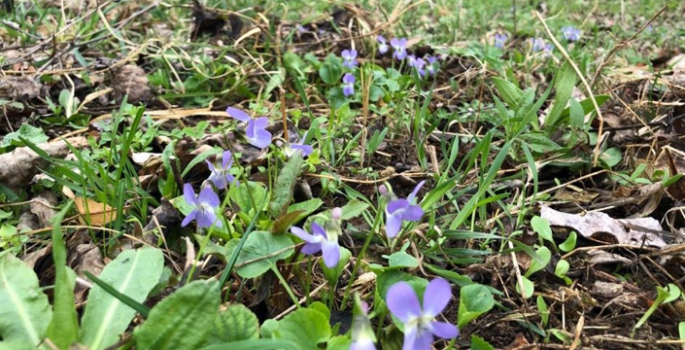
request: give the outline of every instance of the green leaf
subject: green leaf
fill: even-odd
[[[532,297],[534,290],[534,283],[531,281],[525,276],[521,276],[523,286],[524,290],[523,293],[520,289],[520,283],[516,282],[516,289],[518,293],[522,295],[525,299]]]
[[[549,311],[547,306],[542,295],[538,295],[537,300],[537,305],[538,309],[541,319],[543,329],[548,324],[549,318]]]
[[[3,148],[10,146],[25,146],[25,143],[20,140],[21,137],[34,144],[38,144],[43,143],[48,141],[48,137],[41,128],[35,127],[27,123],[23,123],[17,131],[9,133],[3,138],[2,143]]]
[[[148,319],[143,325],[135,329],[133,335],[136,342],[136,348],[142,350],[159,350],[172,349],[176,350],[195,349],[206,342],[218,316],[218,309],[220,301],[220,292],[219,283],[215,280],[198,280],[182,287],[156,305],[151,311]]]
[[[479,336],[473,335],[471,337],[471,350],[494,350],[495,348],[489,343]]]
[[[389,256],[385,255],[383,257],[388,259],[388,265],[391,267],[414,268],[418,267],[418,263],[417,259],[413,256],[409,254],[404,251],[399,251],[394,253]]]
[[[231,200],[237,204],[242,212],[249,213],[254,209],[261,210],[258,206],[267,195],[267,190],[259,183],[247,181],[247,182],[238,186],[232,186],[229,190],[229,196]]]
[[[531,132],[519,136],[519,139],[525,142],[529,146],[531,150],[539,154],[554,152],[563,149],[546,135],[542,133],[535,133]]]
[[[40,288],[38,279],[34,271],[8,251],[3,251],[0,255],[0,334],[1,344],[7,343],[28,344],[35,349],[43,339],[53,314],[47,297]]]
[[[152,248],[145,248],[136,250],[127,250],[118,255],[116,259],[105,266],[99,278],[120,292],[140,303],[144,302],[148,294],[155,286],[159,280],[163,270],[164,258],[161,250]],[[82,327],[80,343],[91,349],[101,349],[111,346],[119,340],[119,335],[125,331],[136,314],[136,310],[130,308],[103,289],[99,285],[95,285],[89,292],[88,301],[82,321]]]
[[[275,265],[276,261],[287,258],[293,253],[293,242],[288,236],[282,235],[277,236],[265,231],[255,231],[250,233],[242,249],[239,254],[236,264],[238,274],[244,278],[253,278],[261,275],[268,270],[271,265]],[[230,242],[237,242],[235,240]]]
[[[559,245],[559,249],[564,252],[569,252],[575,249],[577,237],[577,235],[575,231],[571,231],[571,232],[568,237],[564,242]]]
[[[349,350],[351,346],[351,340],[349,337],[345,336],[338,336],[331,338],[327,343],[327,350]]]
[[[344,206],[341,209],[342,213],[341,220],[349,220],[355,218],[360,215],[368,208],[369,204],[356,199],[350,201]]]
[[[268,336],[277,339],[289,340],[294,342],[299,345],[300,349],[318,349],[320,344],[327,341],[331,336],[331,331],[328,318],[323,314],[317,310],[306,308],[300,308],[279,321],[273,321],[268,325],[265,323],[263,327],[268,329]]]
[[[494,299],[489,289],[485,286],[478,284],[471,285],[461,288],[458,315],[458,326],[460,329],[476,318],[492,309],[494,305]]]
[[[685,340],[685,322],[680,322],[678,325],[679,334],[680,340]]]
[[[579,103],[582,108],[583,112],[583,116],[595,110],[594,104],[590,98],[588,98],[579,102]],[[609,100],[610,95],[595,95],[595,100],[600,108],[605,102]],[[570,112],[570,107],[564,109],[564,110],[561,114],[560,118],[564,118],[569,116]]]
[[[282,213],[284,209],[292,199],[293,189],[300,174],[304,160],[301,152],[295,152],[288,160],[284,167],[280,172],[273,190],[270,205],[270,212],[272,217],[277,217]]]
[[[345,268],[345,267],[351,256],[351,252],[347,249],[343,247],[340,247],[340,259],[338,263],[335,267],[331,268],[327,267],[322,259],[320,260],[320,264],[324,274],[327,280],[331,286],[336,285]]]
[[[501,78],[493,77],[492,80],[503,101],[513,110],[517,109],[517,105],[523,94],[520,88],[513,84]]]
[[[207,346],[199,350],[252,350],[256,349],[265,350],[301,350],[296,343],[287,340],[267,339],[255,339],[251,340],[246,340],[242,341],[218,344]]]
[[[532,275],[532,274],[545,268],[551,259],[551,252],[548,248],[544,246],[540,246],[535,252],[541,257],[542,260],[532,259],[529,267],[525,274],[526,278]]]
[[[209,343],[214,344],[240,341],[244,340],[255,339],[259,338],[259,321],[253,312],[248,309],[245,305],[237,303],[229,305],[228,309],[220,313],[215,322],[210,336]]]
[[[293,204],[290,205],[287,210],[288,214],[289,213],[298,211],[299,213],[297,221],[301,220],[304,218],[309,216],[317,210],[323,205],[323,201],[319,198],[312,198],[312,199],[305,201]]]
[[[555,85],[556,95],[554,104],[545,122],[545,127],[548,128],[554,127],[558,122],[562,113],[570,99],[574,88],[576,84],[576,73],[570,64],[567,61],[558,71],[557,75],[555,78]]]
[[[274,220],[270,230],[271,233],[278,235],[286,233],[291,226],[295,223],[299,221],[298,219],[303,212],[299,211],[290,212],[280,215]]]
[[[554,244],[554,241],[551,228],[549,222],[545,219],[539,216],[534,216],[531,220],[531,226],[536,233],[537,233],[539,237],[550,242]]]
[[[333,54],[329,54],[326,58],[323,64],[319,70],[319,74],[323,82],[330,85],[340,84],[343,71],[342,68],[342,63],[339,57],[337,57]]]
[[[613,147],[606,150],[600,154],[600,159],[608,168],[612,168],[617,165],[621,162],[622,156],[621,150],[617,147]]]
[[[574,97],[569,100],[569,122],[572,127],[580,128],[584,125],[585,119],[584,121],[585,113],[583,108],[580,104]]]
[[[53,317],[48,327],[47,333],[48,337],[58,348],[63,349],[69,348],[71,344],[77,340],[78,336],[79,328],[75,305],[74,292],[75,279],[70,278],[67,265],[67,251],[61,228],[61,222],[70,208],[72,202],[69,202],[52,220],[53,228],[52,232],[53,258],[55,269],[54,310]]]

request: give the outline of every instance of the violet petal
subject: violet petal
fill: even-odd
[[[386,300],[387,305],[392,314],[406,324],[412,317],[416,317],[420,315],[421,311],[418,299],[414,290],[408,283],[401,281],[391,286],[387,293]]]

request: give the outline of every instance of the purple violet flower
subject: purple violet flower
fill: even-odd
[[[404,339],[403,350],[430,350],[435,336],[447,339],[455,338],[460,334],[457,327],[449,323],[434,321],[435,317],[444,311],[452,296],[451,288],[448,282],[441,278],[434,278],[425,289],[422,307],[414,290],[408,283],[402,281],[396,283],[388,290],[386,299],[387,305],[392,314],[404,324]]]
[[[354,94],[354,83],[356,79],[355,78],[351,73],[346,73],[343,78],[343,83],[345,84],[343,88],[343,93],[345,97],[347,97],[353,94]]]
[[[416,58],[414,64],[414,68],[416,69],[420,76],[425,76],[425,72],[426,73],[424,68],[426,64],[426,62],[421,58]]]
[[[352,343],[349,350],[376,350],[375,344],[375,335],[368,316],[368,304],[360,299],[359,295],[355,294],[354,314],[352,328]]]
[[[350,69],[354,69],[356,67],[357,63],[356,59],[357,55],[357,51],[353,49],[351,50],[344,50],[341,54],[343,61],[342,65]]]
[[[385,209],[386,219],[386,233],[389,238],[393,238],[400,232],[402,225],[402,221],[410,221],[415,222],[420,220],[423,215],[423,210],[419,205],[415,204],[416,195],[425,182],[425,180],[420,182],[409,196],[405,199],[396,199],[389,202],[388,203]]]
[[[229,183],[233,183],[235,181],[235,177],[229,173],[231,167],[233,162],[232,153],[228,151],[223,152],[222,159],[222,163],[221,168],[217,169],[209,160],[206,161],[211,173],[210,177],[207,179],[211,182],[219,189],[225,189]]]
[[[405,58],[407,54],[406,51],[407,39],[405,38],[400,39],[395,38],[391,39],[390,44],[393,48],[394,50],[393,57],[397,59],[397,60],[401,60]]]
[[[217,195],[209,186],[202,189],[197,197],[196,196],[191,184],[184,184],[184,200],[190,205],[194,207],[193,211],[182,221],[182,226],[187,226],[192,220],[196,220],[198,228],[206,228],[211,226],[216,223],[216,226],[221,227],[222,225],[221,221],[218,221],[215,209],[220,205],[220,201]]]
[[[427,63],[426,72],[431,75],[435,75],[437,72],[437,66],[438,66],[437,62],[437,58],[433,56],[428,56],[426,57]]]
[[[566,26],[561,29],[561,31],[564,37],[567,41],[571,41],[571,42],[580,40],[581,35],[581,31],[578,29],[572,26]]]
[[[287,156],[289,157],[297,151],[301,151],[302,152],[302,156],[305,157],[309,155],[313,152],[313,146],[304,144],[305,141],[307,136],[306,132],[302,137],[299,142],[290,144],[290,152],[286,151]]]
[[[378,47],[379,52],[381,55],[385,54],[388,50],[389,48],[385,38],[383,36],[379,35],[377,37],[377,41],[379,44],[379,49]]]
[[[546,43],[544,39],[539,37],[537,38],[532,39],[532,51],[535,52],[543,51],[546,53],[548,53],[552,51],[553,47],[550,43]]]
[[[254,119],[249,117],[246,113],[236,108],[228,107],[226,111],[231,118],[247,123],[246,132],[246,138],[250,144],[258,148],[262,149],[271,144],[271,139],[272,135],[265,129],[268,125],[268,118],[262,117]]]
[[[337,235],[333,232],[328,233],[324,228],[315,222],[311,222],[311,228],[313,235],[298,227],[291,227],[291,233],[306,242],[301,251],[303,254],[315,254],[322,250],[323,259],[325,264],[328,268],[332,268],[336,266],[340,259],[340,248]]]
[[[505,33],[499,34],[501,33],[496,33],[494,37],[494,47],[499,48],[503,48],[505,44],[508,39],[508,35]]]

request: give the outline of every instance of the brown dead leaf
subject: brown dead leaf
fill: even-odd
[[[74,200],[76,206],[81,216],[79,219],[82,224],[86,224],[88,222],[93,226],[103,226],[117,219],[117,214],[115,209],[106,204],[98,202],[88,198],[79,197],[75,197]]]
[[[590,212],[583,216],[560,212],[543,205],[541,209],[541,217],[547,219],[551,226],[558,226],[571,228],[584,237],[596,241],[609,244],[614,243],[636,245],[640,245],[644,244],[649,246],[662,247],[666,246],[666,242],[657,233],[663,231],[658,221],[650,217],[634,219],[614,219],[602,212]]]
[[[148,83],[148,79],[145,71],[141,68],[133,64],[127,64],[115,70],[112,85],[113,90],[114,88],[113,97],[117,102],[121,102],[126,94],[127,96],[127,102],[131,104],[136,104],[147,101],[152,97],[152,93]]]
[[[31,201],[30,210],[32,214],[36,215],[41,228],[50,227],[51,225],[51,219],[56,215],[57,211],[52,208],[58,205],[58,199],[53,192],[46,191],[42,191],[38,196],[34,197]]]
[[[22,257],[21,259],[26,265],[32,269],[36,266],[39,261],[46,257],[49,257],[52,252],[52,246],[50,242],[45,247],[27,254]]]
[[[18,100],[27,101],[39,97],[41,93],[42,85],[33,79],[27,76],[0,76],[0,98],[7,98],[13,100]]]
[[[530,343],[526,338],[523,333],[519,333],[513,342],[507,346],[502,349],[505,350],[516,350],[520,349],[533,350],[538,350],[540,349],[536,346],[530,347]]]
[[[0,155],[0,183],[13,189],[20,189],[26,187],[37,173],[43,168],[47,167],[49,163],[27,147],[20,147],[11,152]],[[39,144],[38,147],[44,151],[52,158],[64,158],[69,154],[69,149],[65,141],[58,141],[49,143]],[[81,137],[68,140],[71,145],[77,148],[87,145],[86,139]]]

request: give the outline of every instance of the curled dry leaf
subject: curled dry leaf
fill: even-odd
[[[37,173],[43,168],[48,166],[49,162],[27,147],[20,147],[9,153],[0,155],[0,183],[13,189],[18,189],[26,187]],[[56,142],[40,144],[37,146],[53,158],[64,158],[70,153],[65,140]],[[80,137],[68,140],[71,145],[77,148],[87,145],[86,139]]]
[[[591,290],[592,294],[603,298],[612,299],[624,293],[624,288],[622,284],[616,283],[607,282],[599,281],[595,281]]]
[[[51,225],[51,220],[58,212],[52,207],[56,207],[58,203],[58,199],[54,193],[47,191],[43,191],[37,196],[32,199],[30,207],[30,212],[36,216],[39,224],[41,228],[50,227]]]
[[[586,238],[606,243],[614,243],[634,245],[644,245],[657,247],[661,248],[667,245],[659,233],[663,231],[658,221],[652,218],[626,219],[614,219],[605,213],[597,212],[590,212],[583,216],[560,212],[543,205],[541,209],[541,217],[548,220],[551,226],[557,226],[571,228]]]

